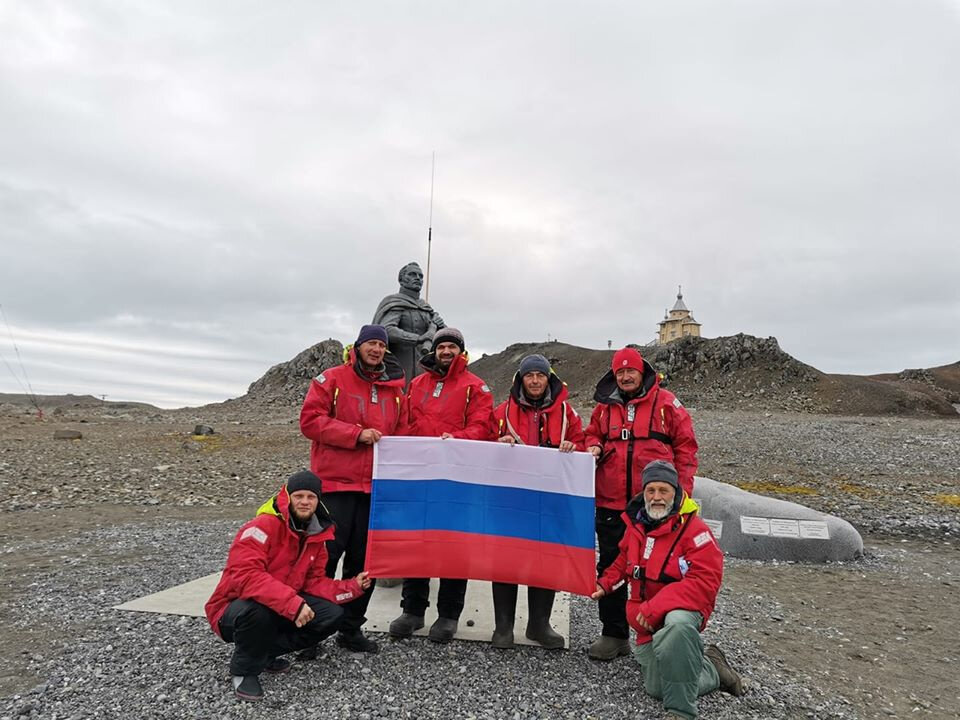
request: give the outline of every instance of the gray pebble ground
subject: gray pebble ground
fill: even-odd
[[[102,550],[98,557],[72,556],[63,547],[61,568],[38,577],[29,596],[17,601],[25,623],[45,616],[62,631],[62,651],[49,658],[24,647],[32,670],[47,680],[24,695],[0,700],[0,720],[28,718],[298,718],[618,718],[659,717],[659,705],[642,693],[640,674],[631,657],[602,665],[588,660],[585,650],[599,629],[592,601],[573,598],[571,651],[550,653],[533,647],[499,652],[485,643],[456,642],[441,647],[421,638],[404,642],[383,641],[378,656],[347,653],[328,640],[318,661],[295,664],[290,674],[264,677],[268,698],[258,705],[235,701],[226,676],[230,647],[216,639],[203,619],[117,611],[110,606],[220,569],[236,523],[220,521],[203,524],[179,522],[100,529],[77,541],[82,547],[91,541]],[[843,702],[823,699],[805,685],[802,678],[784,676],[775,659],[759,656],[755,648],[736,639],[738,627],[756,616],[777,612],[760,596],[733,597],[725,591],[704,639],[719,642],[732,661],[754,680],[749,695],[738,699],[718,693],[701,700],[702,713],[710,718],[853,718]],[[50,552],[50,548],[25,540],[4,552]],[[130,566],[123,562],[124,554],[143,551],[144,560]]]

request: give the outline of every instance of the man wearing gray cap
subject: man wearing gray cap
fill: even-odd
[[[580,417],[567,402],[568,388],[553,371],[547,358],[540,354],[531,354],[522,358],[508,398],[494,410],[498,426],[499,442],[553,448],[563,452],[584,451],[584,433]],[[555,594],[555,590],[538,587],[527,587],[528,619],[525,636],[550,650],[564,647],[564,638],[551,627],[550,620]],[[492,588],[494,607],[495,629],[491,639],[493,647],[503,649],[514,648],[514,628],[518,590],[518,585],[494,582]]]
[[[699,507],[682,489],[676,469],[670,461],[656,460],[646,465],[642,473],[642,492],[631,500],[622,516],[626,528],[618,556],[597,581],[597,591],[591,596],[598,600],[628,581],[630,587],[625,614],[636,633],[635,658],[642,668],[646,693],[662,700],[668,719],[691,720],[697,717],[697,697],[719,689],[734,695],[742,695],[745,687],[741,676],[731,667],[717,645],[704,646],[700,635],[713,611],[723,574],[723,555],[706,523],[699,516]]]

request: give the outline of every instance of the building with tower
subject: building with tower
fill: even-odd
[[[658,343],[665,344],[688,336],[701,337],[701,324],[694,319],[691,312],[684,303],[682,295],[682,287],[678,286],[678,292],[676,301],[672,309],[665,311],[664,319],[659,324]]]

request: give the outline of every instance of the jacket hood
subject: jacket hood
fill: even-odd
[[[469,362],[468,352],[464,351],[455,357],[451,364],[445,373],[441,373],[437,367],[437,362],[435,353],[430,353],[426,355],[419,361],[419,365],[430,374],[440,378],[453,378],[463,373],[466,369]]]
[[[675,497],[674,506],[669,514],[659,521],[651,521],[647,519],[644,507],[644,501],[642,492],[636,495],[626,507],[624,515],[632,525],[640,524],[649,530],[666,524],[673,518],[678,518],[683,521],[687,520],[687,516],[699,512],[699,505],[682,490],[679,495]]]
[[[384,356],[384,360],[380,367],[381,373],[379,377],[372,382],[381,383],[398,384],[403,384],[404,378],[404,373],[402,365],[388,349]],[[363,379],[370,382],[370,378],[361,370],[359,359],[356,354],[354,345],[349,345],[344,348],[344,364],[353,366],[356,373]]]
[[[616,382],[615,374],[612,370],[608,370],[597,384],[594,396],[596,402],[609,405],[616,404],[624,404],[624,399]],[[659,385],[659,378],[657,373],[649,362],[644,358],[643,366],[641,390],[634,398],[643,398]]]
[[[273,515],[279,517],[283,522],[285,526],[293,531],[289,508],[290,500],[285,483],[276,494],[263,503],[257,511],[256,515]],[[322,501],[318,501],[317,509],[311,518],[304,532],[305,535],[313,535],[321,533],[333,525],[331,516]]]
[[[558,376],[551,370],[548,380],[548,390],[550,401],[541,406],[541,409],[547,409],[565,401],[568,396],[568,390],[566,384],[562,382]],[[510,391],[511,397],[518,405],[532,407],[532,403],[527,400],[523,393],[522,377],[520,376],[519,371],[514,375],[513,384]]]

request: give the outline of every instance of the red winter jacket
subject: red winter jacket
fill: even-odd
[[[459,439],[482,440],[492,440],[495,436],[493,413],[493,398],[489,388],[480,378],[467,369],[468,357],[462,352],[453,361],[445,374],[437,372],[435,356],[429,355],[419,362],[426,371],[412,379],[405,399],[407,423],[404,434],[421,437],[438,437],[446,432]]]
[[[301,411],[300,424],[302,434],[311,440],[311,470],[322,479],[324,492],[359,491],[370,493],[373,464],[373,445],[357,444],[361,429],[374,428],[386,435],[397,435],[405,424],[403,400],[404,375],[401,367],[392,354],[386,353],[383,370],[378,378],[372,379],[363,372],[351,349],[347,364],[324,371],[312,381]]]
[[[326,576],[327,553],[326,541],[334,539],[334,525],[322,503],[304,531],[297,531],[290,526],[288,491],[284,485],[279,492],[260,507],[255,518],[241,527],[231,546],[224,571],[216,588],[205,606],[206,617],[215,633],[220,634],[218,623],[230,602],[236,599],[249,599],[259,602],[288,620],[295,620],[305,602],[299,593],[309,594],[339,604],[346,603],[364,593],[356,579],[335,580]]]
[[[702,631],[712,613],[723,576],[723,555],[705,522],[699,517],[697,504],[684,495],[679,512],[648,532],[637,516],[643,505],[642,496],[637,496],[623,515],[626,528],[617,559],[604,572],[598,583],[607,593],[611,592],[624,580],[628,580],[630,589],[626,609],[627,619],[637,632],[636,641],[638,645],[651,641],[652,635],[636,621],[641,613],[646,621],[656,632],[662,625],[668,612],[679,609],[698,612],[703,616]]]
[[[681,486],[689,496],[693,493],[694,475],[697,469],[697,444],[690,416],[677,398],[659,385],[659,377],[645,359],[641,392],[624,404],[612,371],[608,371],[598,383],[594,398],[597,403],[585,432],[587,448],[598,445],[601,449],[596,476],[596,506],[622,511],[629,500],[640,491],[642,470],[651,461],[661,459],[671,461],[677,469]]]
[[[532,405],[525,397],[522,390],[522,378],[516,374],[508,399],[499,405],[494,412],[498,430],[498,437],[510,435],[520,444],[548,447],[558,447],[563,440],[568,440],[573,443],[577,451],[585,451],[583,426],[581,419],[574,409],[566,402],[568,395],[567,386],[552,372],[549,377],[549,404],[538,408]]]

